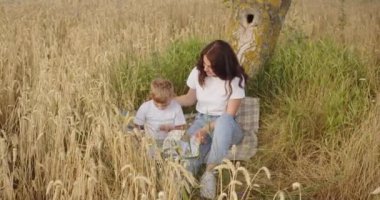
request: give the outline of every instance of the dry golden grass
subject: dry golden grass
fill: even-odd
[[[115,104],[115,95],[110,86],[110,75],[116,71],[112,64],[132,52],[143,60],[153,51],[160,51],[176,39],[194,36],[205,38],[223,33],[223,24],[212,23],[223,17],[223,11],[216,1],[165,0],[158,2],[153,0],[133,1],[72,1],[8,1],[0,3],[0,128],[1,132],[0,191],[0,199],[107,199],[114,198],[139,199],[142,194],[148,199],[156,199],[159,191],[163,191],[168,199],[174,199],[187,184],[194,183],[189,176],[174,163],[164,167],[160,173],[163,178],[157,178],[157,167],[148,160],[143,149],[137,149],[132,136],[123,134],[120,129],[121,120]],[[210,13],[209,7],[216,8]]]
[[[112,0],[62,0],[52,1],[33,0],[27,1],[0,1],[0,199],[158,199],[160,194],[168,199],[177,199],[181,191],[195,184],[194,179],[175,162],[170,162],[161,169],[147,158],[145,149],[136,147],[136,137],[143,148],[147,141],[139,136],[122,134],[120,124],[127,119],[120,117],[116,106],[117,98],[125,99],[124,105],[128,106],[134,99],[136,82],[131,82],[131,88],[125,88],[124,94],[116,94],[111,88],[110,77],[117,72],[113,64],[126,58],[130,53],[145,60],[153,52],[161,52],[173,41],[194,36],[205,40],[226,37],[227,10],[219,0],[132,0],[128,1]],[[288,25],[300,27],[313,38],[335,35],[337,39],[374,56],[369,71],[374,71],[379,62],[379,22],[379,3],[370,0],[357,2],[346,0],[343,11],[339,0],[295,1],[287,19]],[[322,180],[327,177],[334,177],[334,172],[344,167],[346,179],[342,184],[322,190],[314,198],[346,198],[344,193],[353,194],[358,181],[364,185],[357,190],[358,194],[368,193],[363,188],[375,184],[373,178],[364,183],[360,176],[378,177],[379,172],[373,171],[372,154],[378,154],[376,148],[368,151],[363,147],[379,145],[379,104],[364,123],[353,132],[354,136],[344,140],[346,147],[337,153],[327,149],[321,149],[327,157],[321,157],[319,165],[311,165],[306,157],[285,168],[294,170],[286,173],[288,179],[279,184],[281,189],[298,178],[311,185],[314,180]],[[249,182],[245,169],[237,168],[244,174],[244,178]],[[362,132],[371,132],[373,136],[363,135]],[[231,190],[237,182],[231,182]],[[378,80],[375,72],[372,78]],[[228,191],[230,195],[236,191]],[[357,171],[363,173],[358,176]]]
[[[308,36],[315,39],[327,37],[332,38],[341,43],[347,46],[347,48],[358,49],[364,59],[369,60],[371,64],[367,65],[371,68],[370,71],[380,66],[380,16],[379,12],[380,8],[380,3],[375,0],[294,0],[286,19],[286,25],[295,28],[302,30]]]

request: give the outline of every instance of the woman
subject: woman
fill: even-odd
[[[191,72],[187,80],[187,84],[189,88],[188,92],[184,95],[175,98],[183,106],[190,106],[196,104],[196,109],[198,113],[193,123],[188,130],[189,135],[195,135],[201,141],[200,150],[200,157],[190,161],[189,169],[195,175],[203,161],[207,164],[206,170],[201,179],[201,196],[211,199],[215,197],[216,187],[215,178],[212,172],[214,167],[222,162],[222,160],[227,153],[231,145],[239,143],[243,137],[241,129],[235,120],[236,114],[242,100],[245,96],[245,87],[247,76],[242,67],[239,63],[236,55],[231,47],[227,42],[220,40],[216,40],[207,45],[201,52],[197,65]]]

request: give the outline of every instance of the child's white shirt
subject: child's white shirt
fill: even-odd
[[[144,102],[139,108],[134,119],[134,123],[141,126],[144,126],[145,130],[146,131],[151,134],[152,137],[159,140],[163,140],[167,136],[167,132],[161,131],[159,129],[160,126],[164,124],[171,124],[175,126],[185,125],[186,121],[181,107],[176,101],[172,100],[166,108],[162,110],[157,108],[154,104],[153,100],[149,100],[151,101]]]
[[[197,99],[196,110],[200,113],[210,115],[221,115],[226,109],[227,104],[229,99],[241,99],[245,97],[245,92],[244,87],[245,83],[243,79],[242,88],[239,85],[240,78],[236,77],[231,81],[231,85],[232,91],[231,95],[228,99],[228,94],[229,93],[225,92],[229,90],[228,82],[217,77],[206,77],[204,87],[200,85],[198,77],[199,76],[199,72],[197,68],[193,68],[187,80],[187,85],[192,89],[196,89],[196,95]]]

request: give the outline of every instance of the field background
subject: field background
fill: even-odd
[[[0,199],[180,199],[197,199],[196,180],[175,162],[160,161],[157,165],[146,157],[145,147],[149,141],[135,133],[124,134],[120,127],[132,118],[124,112],[134,110],[146,97],[150,80],[159,74],[174,81],[178,95],[186,92],[185,81],[189,70],[193,67],[200,49],[208,42],[218,38],[230,40],[229,26],[231,11],[219,0],[130,0],[126,1],[114,0],[39,0],[13,1],[1,0],[0,5]],[[273,59],[249,84],[249,95],[261,97],[261,123],[258,154],[248,162],[238,163],[244,167],[243,175],[231,178],[244,184],[238,187],[221,183],[222,192],[230,198],[267,199],[282,195],[290,199],[299,199],[299,190],[291,188],[299,183],[303,199],[380,199],[370,193],[380,186],[380,13],[380,1],[373,0],[294,0],[289,12]],[[262,171],[264,165],[272,173],[269,181]],[[231,174],[237,173],[229,163]]]

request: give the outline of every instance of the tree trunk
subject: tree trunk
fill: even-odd
[[[238,2],[231,0],[235,15],[233,23],[233,40],[232,45],[236,51],[239,61],[244,67],[250,77],[254,76],[271,56],[273,52],[287,12],[291,4],[291,0],[238,0]]]

